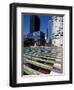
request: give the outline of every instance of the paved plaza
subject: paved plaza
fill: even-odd
[[[26,75],[34,75],[47,74],[51,74],[51,72],[60,73],[62,73],[62,57],[63,59],[62,53],[62,49],[61,49],[57,47],[45,47],[33,46],[29,46],[31,47],[27,47],[23,48],[23,54],[24,52],[23,57],[23,74]]]

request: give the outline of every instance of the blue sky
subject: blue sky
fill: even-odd
[[[52,28],[52,23],[50,21],[49,24],[48,23],[49,20],[52,20],[52,16],[44,16],[44,15],[40,15],[40,16],[38,15],[39,18],[40,18],[40,31],[44,32],[46,34],[46,29],[49,28],[49,38],[51,37],[51,28]],[[23,16],[23,31],[24,33],[29,33],[30,30],[30,15],[25,15]],[[48,26],[49,25],[49,26]]]

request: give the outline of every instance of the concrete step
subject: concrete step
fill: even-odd
[[[30,60],[26,58],[23,59],[28,63],[35,65],[38,67],[43,68],[49,70],[50,70],[54,67],[52,66],[46,65],[38,62],[36,61]]]

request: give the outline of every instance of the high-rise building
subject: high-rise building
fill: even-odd
[[[50,45],[51,38],[52,34],[51,36],[52,32],[52,18],[48,20],[48,26],[46,30],[46,38],[45,36],[46,41],[46,45]]]
[[[34,16],[30,16],[30,33],[33,33],[34,31]]]
[[[46,45],[50,44],[49,43],[49,34],[48,27],[46,30],[46,35],[45,37]]]
[[[48,40],[48,27],[46,30],[46,37]]]
[[[57,47],[63,46],[63,33],[64,23],[63,25],[64,21],[64,16],[52,16],[52,22],[53,20],[52,25],[52,44],[55,46],[59,46]]]
[[[35,31],[39,31],[40,29],[40,20],[38,16],[36,16],[32,15],[31,17],[30,15],[30,33],[33,33]]]

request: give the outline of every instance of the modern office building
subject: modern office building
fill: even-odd
[[[34,15],[30,16],[30,33],[32,33],[36,31],[39,31],[40,29],[40,20],[38,16],[32,16]]]
[[[48,46],[49,44],[49,32],[47,27],[46,31],[45,40],[45,45]]]
[[[59,46],[57,47],[63,46],[63,35],[64,23],[63,25],[64,21],[64,16],[53,16],[52,19],[52,44],[55,46]]]
[[[30,16],[30,30],[28,34],[24,35],[24,46],[34,45],[35,40],[36,38],[38,42],[38,38],[37,35],[35,36],[34,37],[33,33],[36,32],[40,31],[40,20],[38,16],[32,16],[34,15]],[[41,33],[39,37],[42,35]],[[41,41],[42,41],[42,40],[41,39]]]
[[[34,25],[34,16],[30,16],[30,32],[28,33],[33,33],[35,28]]]
[[[46,30],[46,37],[45,35],[46,44],[48,47],[51,43],[51,39],[52,33],[52,19],[50,20],[49,18],[48,22],[48,26]]]
[[[48,40],[48,27],[46,30],[46,37]]]
[[[30,16],[30,31],[25,37],[27,38],[23,39],[28,43],[30,44],[31,43],[31,45],[36,44],[38,46],[42,46],[40,45],[44,46],[45,44],[45,34],[41,31],[40,30],[40,20],[38,16],[32,16],[34,15]],[[32,42],[29,41],[31,40]],[[28,40],[28,41],[27,42],[27,40]],[[25,42],[24,41],[24,43],[25,43]]]
[[[45,43],[45,34],[44,33],[40,31],[40,20],[38,16],[33,16],[33,14],[30,18],[30,34],[34,34],[30,37],[32,37],[33,35],[34,41],[35,44],[41,46],[39,45],[44,45]]]

